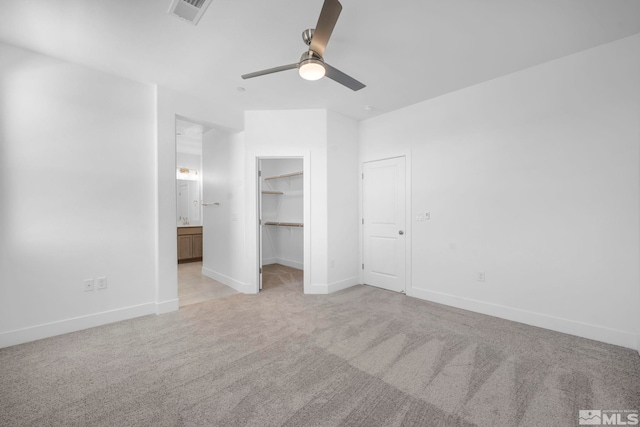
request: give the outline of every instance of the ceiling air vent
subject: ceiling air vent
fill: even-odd
[[[172,0],[168,13],[196,25],[211,2],[211,0]]]

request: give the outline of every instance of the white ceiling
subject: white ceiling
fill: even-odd
[[[312,82],[303,81],[294,70],[243,81],[239,75],[271,67],[297,62],[305,48],[300,35],[305,28],[314,28],[323,0],[214,0],[196,27],[167,14],[171,0],[29,0],[0,0],[0,40],[6,42],[144,82],[154,83],[197,96],[216,100],[218,124],[241,130],[244,110],[267,109],[328,108],[359,120],[396,109],[640,32],[640,0],[396,0],[392,2],[369,0],[342,0],[343,10],[324,56],[328,63],[366,84],[366,89],[354,92],[328,79]],[[374,107],[370,112],[364,111],[365,104]]]

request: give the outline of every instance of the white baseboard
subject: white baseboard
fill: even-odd
[[[555,331],[629,348],[633,349],[637,346],[640,353],[640,344],[636,335],[632,333],[577,321],[547,315],[485,302],[443,293],[421,289],[412,288],[408,290],[408,295],[414,297],[450,306],[522,323]]]
[[[331,293],[339,291],[356,285],[360,283],[359,281],[359,277],[356,276],[351,278],[332,283],[328,285],[328,293]]]
[[[263,258],[262,263],[263,266],[266,265],[278,264],[301,270],[303,270],[304,266],[302,262],[295,261],[289,260],[282,258],[273,257],[271,258]]]
[[[176,297],[176,299],[174,299],[158,303],[158,302],[154,303],[156,304],[156,314],[160,315],[174,311],[177,311],[179,308],[179,301]]]
[[[16,330],[0,333],[0,348],[11,346],[77,331],[120,321],[156,313],[156,303],[153,302],[144,304],[112,310],[44,324],[38,325]]]
[[[304,265],[303,262],[300,262],[286,259],[282,258],[274,258],[275,261],[272,263],[274,263],[286,266],[297,269],[302,270],[304,269]]]
[[[255,294],[256,290],[253,285],[243,283],[223,274],[214,271],[208,268],[202,267],[202,274],[210,278],[218,281],[242,293],[249,294]]]
[[[355,285],[359,284],[359,276],[339,281],[329,284],[311,284],[308,289],[305,289],[305,294],[325,295],[345,289]]]
[[[304,289],[304,293],[308,295],[325,295],[329,293],[328,290],[328,285],[324,284],[311,284],[306,288]]]

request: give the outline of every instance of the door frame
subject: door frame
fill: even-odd
[[[412,221],[411,178],[412,174],[411,159],[411,151],[407,150],[399,153],[380,157],[361,158],[359,168],[360,180],[359,184],[360,202],[359,211],[361,222],[359,229],[360,249],[360,264],[364,265],[364,247],[365,243],[364,228],[362,221],[364,213],[364,205],[363,176],[364,164],[366,163],[405,157],[405,263],[405,295],[413,296],[412,281]],[[364,283],[364,271],[361,267],[359,270],[359,279],[360,283]]]
[[[260,289],[260,244],[259,203],[257,198],[261,197],[258,172],[260,160],[271,159],[280,159],[295,158],[302,159],[303,165],[303,240],[304,253],[303,258],[303,287],[305,295],[311,292],[311,234],[312,230],[311,207],[311,155],[310,150],[293,150],[289,149],[281,151],[276,149],[262,152],[254,151],[248,152],[246,158],[248,163],[246,170],[249,174],[246,181],[248,185],[247,192],[247,224],[254,224],[247,229],[246,244],[248,259],[245,265],[254,267],[253,283],[248,284],[252,289],[252,293],[259,293]]]

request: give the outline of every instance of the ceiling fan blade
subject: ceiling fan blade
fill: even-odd
[[[320,56],[322,57],[327,44],[335,26],[342,9],[342,6],[338,0],[325,0],[315,29],[311,41],[309,48]]]
[[[244,79],[247,79],[278,72],[294,69],[298,67],[298,63],[291,64],[277,67],[276,67],[255,72],[247,74],[240,76]]]
[[[353,91],[357,91],[367,86],[337,69],[333,67],[326,63],[324,63],[325,71],[325,76],[353,90]]]

